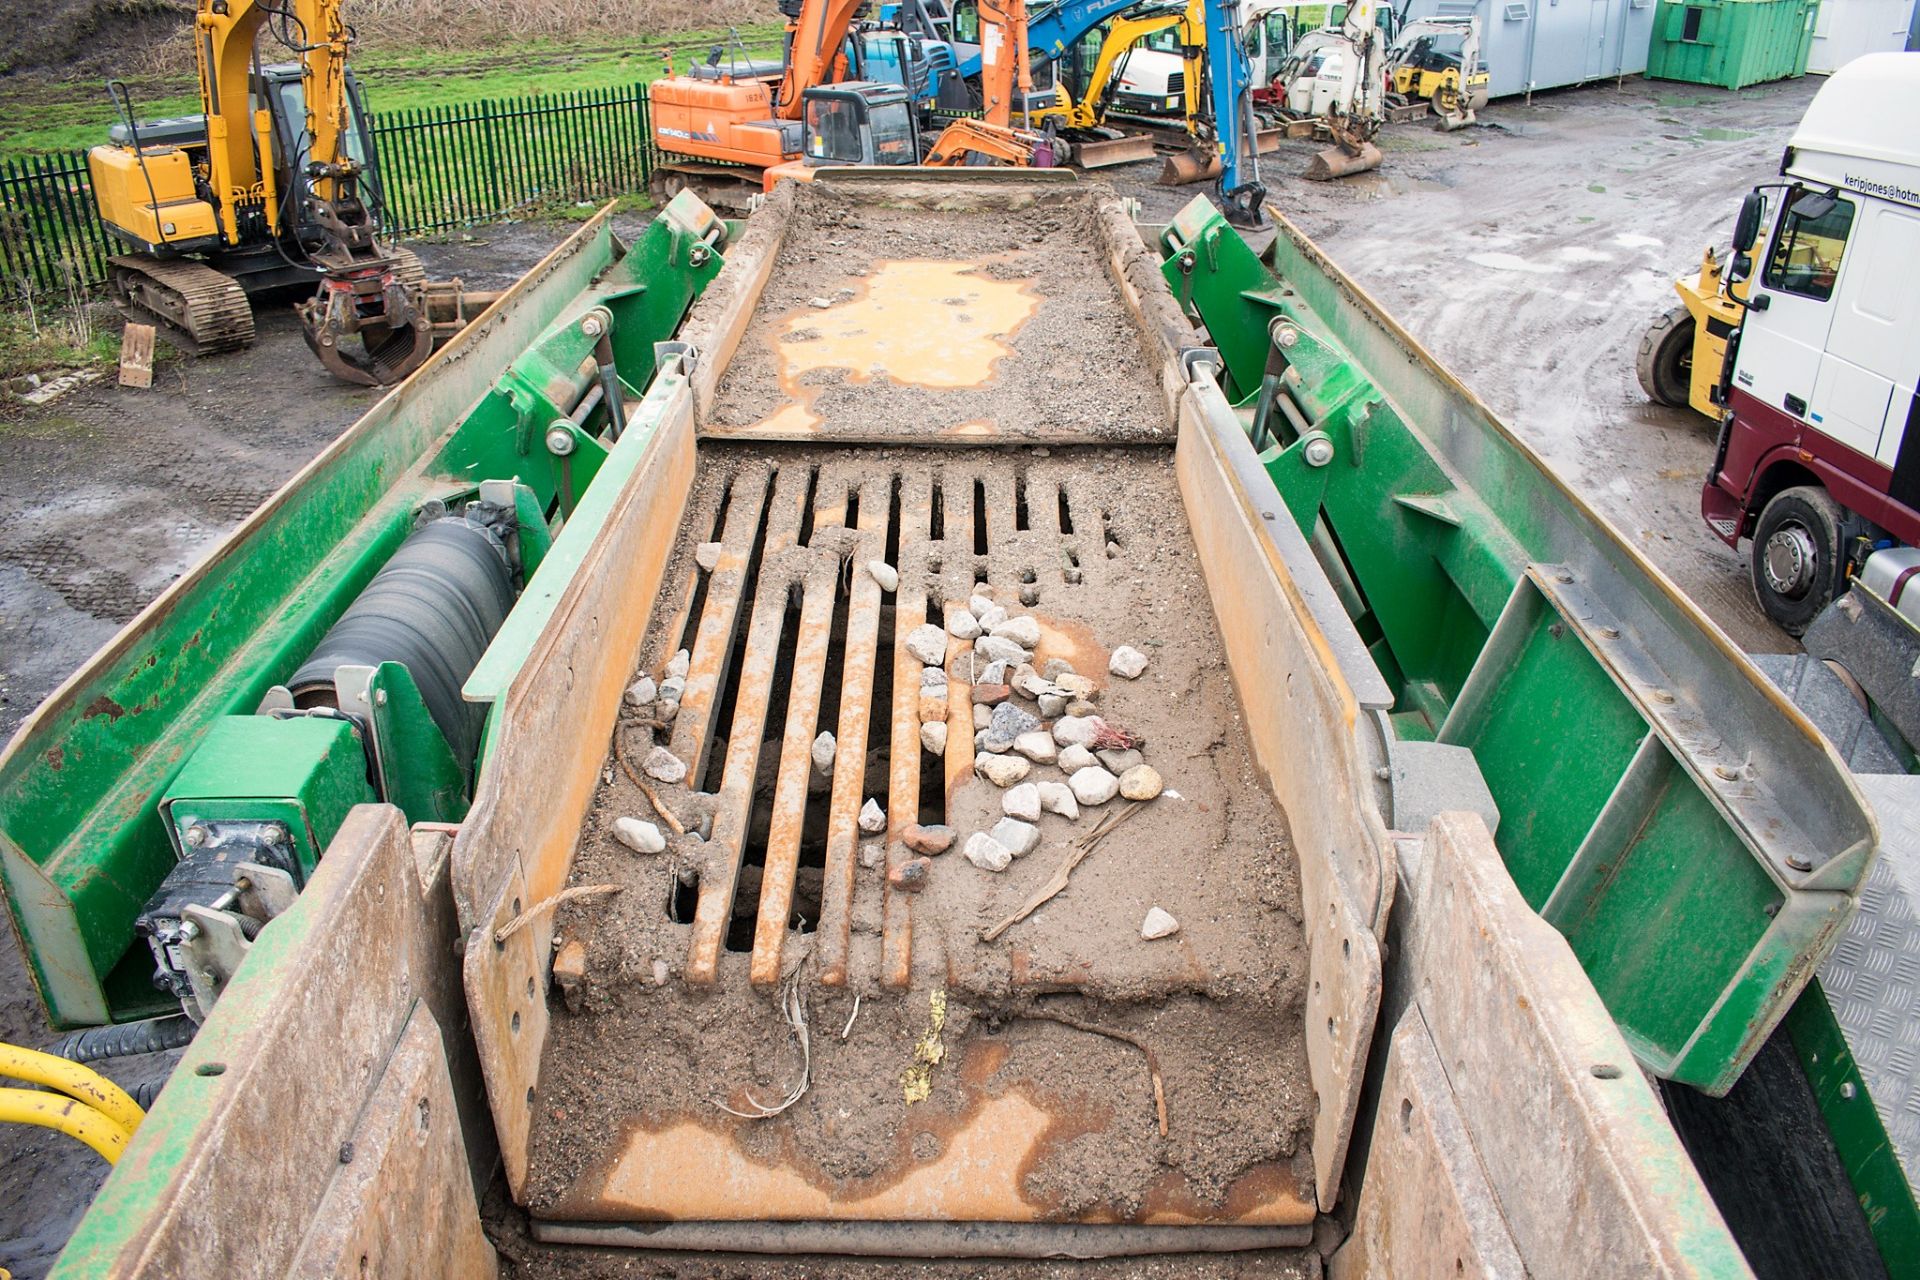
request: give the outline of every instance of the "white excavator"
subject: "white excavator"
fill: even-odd
[[[1387,33],[1378,24],[1379,9],[1373,0],[1357,0],[1348,6],[1340,25],[1306,33],[1299,39],[1273,82],[1273,96],[1285,115],[1295,120],[1315,120],[1315,133],[1327,137],[1331,144],[1317,153],[1302,176],[1310,180],[1326,180],[1375,169],[1383,157],[1373,139],[1385,118]]]

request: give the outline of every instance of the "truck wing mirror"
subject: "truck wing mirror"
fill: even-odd
[[[1746,280],[1752,273],[1753,261],[1750,254],[1737,249],[1732,255],[1727,268],[1727,276],[1730,281],[1735,283]]]
[[[1751,248],[1760,229],[1760,225],[1765,209],[1765,197],[1758,191],[1751,191],[1744,197],[1738,216],[1734,233],[1733,246],[1736,255],[1743,255]]]

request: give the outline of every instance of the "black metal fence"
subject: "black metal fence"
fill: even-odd
[[[630,86],[371,114],[386,229],[397,237],[416,236],[504,219],[563,203],[594,202],[646,190],[654,163],[646,85]],[[94,207],[85,151],[12,160],[0,165],[0,302],[18,305],[31,298],[96,287],[105,280],[107,255],[115,250]]]

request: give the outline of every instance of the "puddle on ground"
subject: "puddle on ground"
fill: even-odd
[[[1738,141],[1755,137],[1754,131],[1715,127],[1696,129],[1695,137],[1711,141]]]
[[[1555,265],[1531,261],[1516,254],[1500,252],[1480,252],[1467,255],[1467,260],[1476,265],[1496,270],[1541,274],[1553,274],[1559,270]]]

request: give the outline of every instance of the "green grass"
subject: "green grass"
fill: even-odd
[[[68,324],[69,314],[64,310],[43,308],[38,317],[38,331],[24,313],[0,312],[0,398],[11,396],[10,380],[30,374],[52,375],[91,367],[109,367],[117,362],[119,339],[117,326],[94,324],[89,340],[77,343]]]
[[[656,79],[665,73],[664,49],[673,48],[676,68],[704,59],[711,46],[728,40],[725,32],[695,31],[661,38],[534,40],[500,47],[452,50],[363,47],[355,51],[354,64],[372,111],[378,113],[495,99],[624,86]],[[93,82],[19,78],[0,97],[0,160],[85,149],[103,141],[115,114],[102,85]],[[190,73],[132,81],[135,107],[142,120],[196,113],[200,107],[195,79]],[[748,57],[778,57],[782,41],[782,24],[768,23],[739,29]]]

